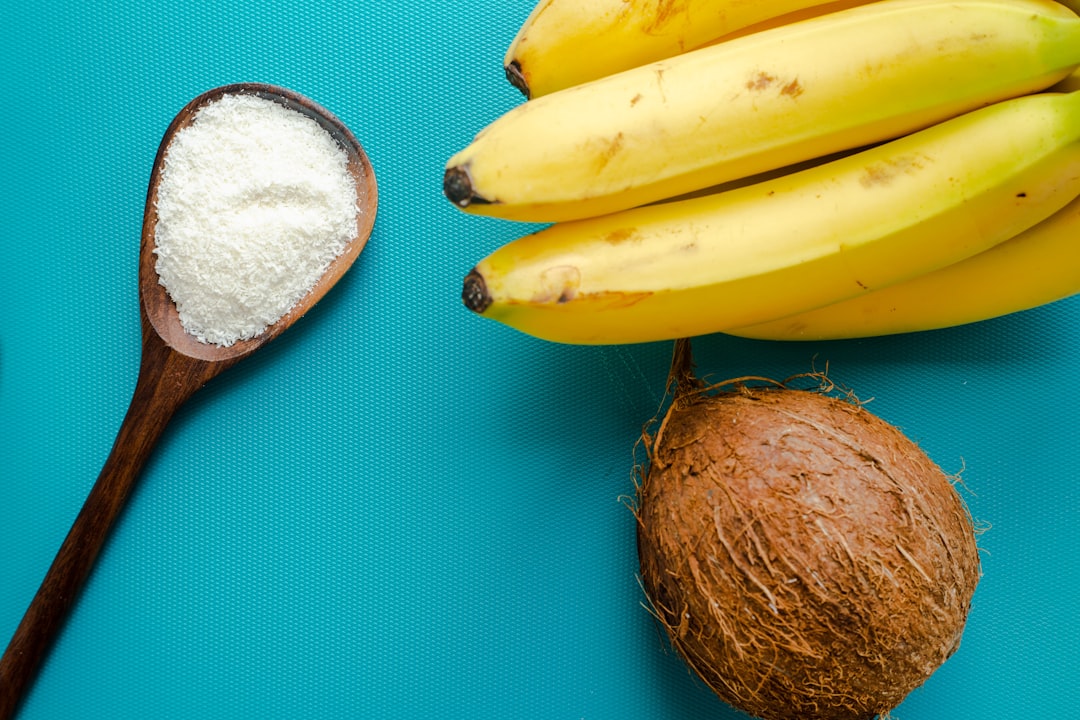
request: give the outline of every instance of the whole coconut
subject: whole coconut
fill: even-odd
[[[957,650],[980,572],[973,523],[949,478],[903,433],[853,402],[822,393],[779,386],[739,387],[733,392],[704,392],[698,389],[678,396],[650,444],[649,468],[637,495],[638,549],[642,581],[651,606],[683,659],[723,700],[750,715],[771,720],[868,720],[895,707]]]

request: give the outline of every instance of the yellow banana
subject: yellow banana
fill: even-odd
[[[952,327],[994,318],[1044,305],[1080,293],[1080,201],[1080,196],[1054,215],[1011,239],[967,259],[919,277],[818,309],[770,322],[727,331],[735,336],[773,340],[828,340],[872,337]]]
[[[881,145],[795,173],[708,196],[658,204],[594,218],[553,225],[507,243],[480,261],[464,280],[463,301],[473,311],[542,339],[575,344],[613,344],[663,340],[726,331],[789,316],[913,278],[977,254],[1044,220],[1080,194],[1080,93],[1027,95],[988,106]]]
[[[540,0],[522,25],[506,52],[504,66],[508,80],[528,97],[533,98],[695,49],[738,32],[744,33],[774,24],[784,24],[873,1],[862,0],[681,0]]]
[[[1000,99],[1042,90],[1066,76],[1080,63],[1080,17],[1052,0],[880,0],[869,4],[761,32],[657,62],[522,103],[480,131],[473,141],[447,161],[443,193],[467,212],[524,221],[552,222],[600,215],[672,197],[827,154],[893,138]]]

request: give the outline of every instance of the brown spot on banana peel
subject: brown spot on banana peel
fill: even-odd
[[[746,89],[753,91],[762,91],[768,88],[776,81],[776,77],[767,73],[759,71],[746,82]]]
[[[595,163],[595,170],[596,174],[600,174],[607,166],[611,160],[619,154],[623,150],[624,140],[624,133],[618,132],[614,137],[606,141],[602,149],[597,153]]]
[[[492,201],[474,193],[471,178],[466,164],[462,166],[455,166],[447,168],[444,174],[443,190],[446,197],[456,205],[463,208],[473,204],[492,204]]]
[[[646,34],[659,34],[663,31],[664,26],[674,19],[680,19],[686,17],[688,3],[684,0],[659,0],[652,12],[652,21],[642,27]]]
[[[900,156],[881,163],[876,163],[865,168],[860,179],[860,184],[867,189],[877,186],[884,186],[889,184],[897,177],[902,174],[912,175],[924,169],[926,165],[934,161],[929,156],[912,153]]]
[[[797,77],[795,78],[781,88],[780,94],[793,98],[797,97],[803,93],[803,89]]]
[[[620,244],[635,237],[637,233],[637,229],[632,227],[624,227],[612,231],[608,233],[603,237],[604,241],[614,245]]]
[[[787,80],[763,71],[757,71],[745,84],[746,89],[755,92],[761,92],[779,84],[779,95],[793,99],[803,94],[804,89],[797,77]]]

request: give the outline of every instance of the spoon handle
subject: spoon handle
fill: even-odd
[[[153,332],[144,318],[143,345],[139,376],[129,407],[104,466],[0,660],[0,720],[11,720],[54,639],[58,634],[136,480],[156,443],[178,407],[209,379],[223,368],[218,364],[181,355],[170,348]]]

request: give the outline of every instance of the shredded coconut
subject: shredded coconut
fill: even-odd
[[[199,110],[192,124],[178,132],[168,147],[157,191],[156,268],[160,281],[176,305],[184,329],[202,342],[225,346],[256,336],[287,313],[309,292],[357,233],[356,187],[347,165],[347,156],[331,135],[312,119],[271,100],[252,95],[228,94]]]

